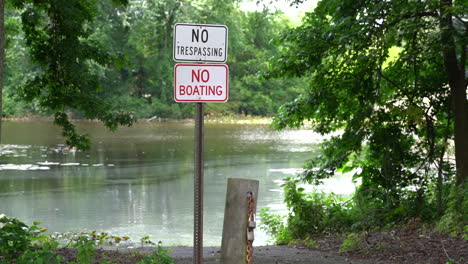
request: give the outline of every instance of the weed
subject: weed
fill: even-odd
[[[74,242],[72,242],[70,246],[77,249],[77,257],[78,263],[83,264],[90,264],[94,259],[93,254],[94,256],[95,251],[96,241],[86,236],[78,236]]]
[[[311,249],[314,249],[318,247],[317,242],[309,237],[307,237],[304,241],[304,245]]]
[[[173,259],[167,254],[170,252],[168,249],[163,249],[163,248],[159,242],[157,249],[150,255],[144,257],[143,260],[138,263],[139,264],[174,264],[174,263]]]
[[[28,264],[32,263],[39,264],[58,264],[62,263],[63,259],[60,255],[56,255],[55,251],[58,247],[58,243],[54,241],[49,241],[41,244],[41,246],[32,247],[25,251],[18,259],[17,264]]]
[[[67,239],[69,242],[67,246],[77,250],[77,258],[76,262],[67,262],[70,264],[90,264],[95,262],[96,247],[106,244],[111,245],[118,244],[124,241],[129,241],[128,237],[111,236],[107,233],[87,232],[45,235],[46,228],[39,227],[40,222],[34,222],[32,226],[28,227],[27,225],[15,218],[10,218],[0,215],[0,264],[14,263],[19,264],[57,264],[64,263],[64,259],[56,253],[59,248],[59,240]],[[168,254],[169,250],[163,248],[159,242],[157,249],[151,254],[144,257],[139,264],[174,264],[173,260]],[[147,236],[140,239],[142,245],[155,245]],[[99,264],[109,264],[113,263],[110,259],[102,262]],[[136,256],[142,253],[132,253]]]
[[[292,236],[284,223],[284,217],[279,215],[270,213],[268,208],[262,208],[260,212],[260,218],[261,220],[260,229],[264,230],[267,233],[274,237],[274,241],[276,244],[283,245],[290,244],[293,240]]]
[[[146,245],[156,245],[155,243],[151,241],[149,236],[144,236],[146,237],[142,237],[140,240],[141,244],[141,247],[144,247]]]
[[[22,222],[15,218],[9,218],[1,214],[0,219],[0,255],[4,257],[7,260],[15,259],[19,256],[25,251],[26,251],[30,243],[30,238],[32,235],[27,226]]]
[[[341,253],[352,250],[358,249],[362,242],[362,236],[356,233],[349,233],[346,238],[342,243],[340,247],[339,252]]]

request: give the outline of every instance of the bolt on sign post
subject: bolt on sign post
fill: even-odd
[[[226,62],[227,58],[228,28],[224,25],[191,24],[181,23],[174,24],[173,60],[181,62],[203,63],[201,64],[176,64],[174,67],[174,101],[181,103],[196,103],[195,128],[195,160],[194,197],[194,243],[193,264],[203,264],[203,171],[204,115],[204,103],[211,102],[227,102],[229,95],[229,70],[227,65],[223,64],[213,64]]]

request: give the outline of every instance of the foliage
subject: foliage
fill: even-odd
[[[351,233],[347,235],[346,239],[344,239],[341,246],[340,247],[339,251],[340,253],[359,248],[360,244],[361,244],[363,239],[361,235],[355,233]]]
[[[447,200],[448,207],[445,212],[445,213],[436,223],[436,229],[442,232],[450,234],[455,237],[460,235],[466,240],[468,240],[468,215],[460,215],[457,211],[457,202],[460,196],[467,197],[468,189],[461,189],[451,186],[450,196]],[[465,199],[462,204],[464,212],[468,212],[468,201]],[[464,194],[461,192],[465,192]]]
[[[310,237],[306,237],[304,241],[303,240],[304,245],[310,249],[314,249],[318,247],[317,242],[311,238]]]
[[[274,237],[277,244],[288,244],[298,239],[304,240],[304,244],[308,241],[314,246],[313,241],[309,241],[311,234],[328,233],[340,233],[352,230],[359,230],[361,217],[355,206],[349,203],[352,200],[343,198],[333,194],[327,194],[315,191],[308,193],[301,187],[296,186],[301,181],[296,178],[286,178],[283,187],[285,191],[285,201],[289,212],[285,222],[282,216],[270,214],[267,210],[262,210],[260,215],[262,224],[261,228]]]
[[[50,109],[55,115],[55,123],[63,128],[63,134],[67,139],[68,145],[84,149],[88,148],[90,143],[88,135],[79,135],[74,126],[69,120],[67,112],[71,109],[79,111],[88,119],[100,119],[110,130],[114,130],[120,125],[132,125],[133,117],[129,114],[112,111],[110,104],[100,94],[101,88],[98,77],[92,71],[93,65],[104,66],[112,61],[112,57],[103,50],[102,46],[89,38],[92,33],[90,25],[93,21],[97,10],[96,2],[87,0],[46,1],[16,0],[11,2],[12,6],[21,11],[21,27],[24,34],[25,45],[29,48],[30,59],[40,69],[20,87],[19,92],[20,97],[27,102],[37,102],[41,108]]]
[[[95,247],[108,246],[112,246],[123,245],[123,243],[131,240],[128,236],[118,236],[112,235],[106,232],[86,231],[81,232],[77,232],[55,233],[50,235],[50,238],[54,240],[59,241],[62,243],[67,243],[74,247],[78,246],[81,244],[85,245],[89,243],[94,244]],[[81,240],[81,242],[78,241]]]
[[[31,233],[25,224],[15,218],[9,218],[1,214],[0,219],[0,255],[8,259],[15,258],[23,253],[29,247]]]
[[[459,236],[465,239],[468,235],[468,229],[466,216],[461,216],[457,213],[455,205],[457,199],[445,197],[449,206],[443,216],[438,219],[437,210],[437,200],[432,198],[425,202],[420,213],[416,214],[414,203],[417,193],[410,190],[400,193],[400,206],[391,210],[382,209],[382,200],[371,199],[364,193],[357,192],[350,198],[345,198],[330,194],[326,194],[315,191],[308,192],[303,188],[298,186],[302,181],[298,178],[286,178],[283,186],[285,193],[285,201],[289,212],[287,217],[271,214],[266,208],[260,212],[261,224],[260,228],[272,236],[276,244],[289,244],[302,243],[306,245],[311,235],[330,234],[340,234],[351,232],[358,234],[383,228],[391,228],[408,224],[407,219],[419,219],[426,223],[435,223],[435,230],[457,237]],[[343,246],[345,251],[351,249],[353,238],[351,236]],[[428,193],[434,193],[435,186],[429,188]],[[465,211],[468,203],[464,201]],[[448,185],[448,189],[457,190]],[[312,240],[311,246],[315,246]],[[452,195],[457,195],[455,191]]]
[[[19,264],[38,263],[48,264],[61,263],[62,258],[56,255],[55,251],[58,247],[58,242],[50,239],[51,238],[43,234],[46,230],[45,228],[39,227],[40,222],[34,222],[32,226],[29,227],[19,220],[15,218],[9,218],[3,215],[0,218],[0,256],[4,256],[0,260],[8,261],[11,260],[15,260]]]
[[[32,263],[39,264],[58,264],[63,263],[63,258],[55,253],[55,251],[58,247],[58,242],[54,241],[43,242],[40,246],[30,248],[25,251],[18,259],[16,263],[21,264],[28,264]]]
[[[87,236],[78,236],[70,245],[70,247],[78,249],[77,250],[77,257],[78,263],[85,264],[90,264],[94,259],[93,254],[94,256],[95,251],[96,241],[93,239],[91,239]]]
[[[140,239],[141,245],[142,248],[147,245],[154,245],[156,244],[152,241],[151,241],[149,236],[145,236]]]
[[[63,5],[73,16],[67,16],[67,22],[71,17],[77,22],[61,26],[48,28],[53,11],[62,16],[62,10],[56,10],[53,6],[31,4],[29,0],[16,1],[13,9],[11,3],[7,9],[9,19],[6,33],[8,39],[5,94],[5,115],[12,116],[34,114],[55,116],[56,122],[64,127],[64,135],[69,138],[68,143],[82,148],[89,145],[88,136],[78,134],[69,118],[95,118],[103,120],[107,125],[132,123],[123,113],[129,113],[138,118],[150,118],[155,116],[165,118],[181,118],[192,117],[194,110],[192,104],[178,104],[173,101],[173,70],[174,62],[172,58],[173,24],[180,22],[226,24],[230,28],[228,64],[230,68],[230,101],[225,104],[209,104],[206,108],[207,115],[214,116],[239,114],[254,115],[272,115],[283,102],[293,99],[305,85],[300,77],[288,80],[260,79],[259,71],[267,66],[268,59],[279,52],[281,48],[270,43],[271,39],[289,28],[281,13],[268,10],[250,12],[240,11],[237,1],[196,0],[142,1],[132,0],[126,5],[114,5],[112,0],[96,1],[84,0],[64,1]],[[53,63],[57,58],[66,71],[57,75],[51,74]],[[47,83],[54,93],[41,89]],[[42,45],[38,37],[51,39]],[[69,44],[64,38],[74,43],[70,48],[62,48]],[[70,32],[68,26],[74,26],[78,30]],[[29,14],[35,14],[28,20],[22,19]],[[118,115],[101,115],[100,112],[113,113]],[[54,48],[64,53],[51,52]],[[56,7],[63,4],[58,0]],[[17,87],[22,87],[19,94]],[[50,58],[45,54],[53,54]],[[80,6],[84,8],[75,11]],[[28,58],[29,53],[33,63]]]
[[[69,242],[66,247],[75,248],[77,252],[76,262],[67,262],[71,263],[89,264],[95,262],[95,254],[97,246],[105,245],[114,245],[130,239],[127,237],[121,237],[109,235],[108,233],[99,233],[95,231],[87,232],[45,235],[46,228],[39,227],[40,222],[34,222],[32,226],[28,227],[27,225],[15,218],[9,218],[2,215],[0,218],[0,263],[10,263],[27,264],[31,263],[44,264],[55,264],[64,263],[64,258],[57,253],[64,239]],[[152,254],[142,257],[141,264],[174,264],[173,260],[168,254],[169,250],[165,249],[159,244],[157,248]],[[150,242],[147,236],[140,241]],[[110,261],[106,261],[102,263],[113,263]]]
[[[275,128],[298,127],[309,120],[318,133],[334,135],[321,145],[321,155],[308,161],[301,179],[308,183],[320,184],[322,180],[333,176],[336,172],[353,173],[353,180],[361,179],[361,183],[353,199],[353,209],[368,218],[355,223],[363,227],[376,224],[403,223],[412,217],[420,217],[427,221],[432,221],[448,210],[450,201],[457,200],[457,219],[464,215],[460,201],[464,201],[466,186],[466,172],[460,164],[467,163],[467,156],[456,150],[457,169],[446,155],[450,146],[449,141],[454,139],[456,149],[463,148],[467,130],[458,136],[454,136],[464,125],[455,119],[467,112],[466,108],[454,108],[456,93],[461,88],[454,84],[450,68],[466,64],[466,23],[461,19],[466,13],[466,6],[457,1],[441,10],[441,1],[406,2],[396,1],[356,1],[334,0],[319,2],[315,10],[307,14],[301,25],[278,40],[286,47],[281,55],[274,57],[269,64],[270,69],[265,75],[269,77],[300,76],[309,78],[309,87],[296,99],[281,106],[274,122]],[[317,227],[314,219],[323,219],[320,208],[304,199],[304,194],[287,183],[285,187],[287,206],[294,212],[287,220],[294,226],[301,226],[311,232],[325,229]],[[450,198],[452,182],[459,186],[457,198]],[[449,49],[460,56],[448,63],[446,54]],[[443,22],[447,16],[454,21]],[[466,99],[466,92],[458,95]],[[461,105],[467,106],[468,102],[464,100]],[[444,44],[440,41],[448,36]]]
[[[282,245],[286,245],[290,243],[293,239],[293,238],[289,232],[287,227],[284,222],[284,218],[280,215],[270,213],[268,208],[262,208],[260,215],[261,222],[260,229],[264,230],[268,234],[273,237],[275,244]]]
[[[283,187],[285,191],[285,201],[289,211],[287,225],[292,237],[299,238],[305,238],[309,234],[326,232],[331,233],[342,232],[350,229],[355,220],[351,210],[351,206],[345,199],[332,194],[328,194],[317,192],[313,192],[309,193],[305,192],[304,188],[298,187],[299,179],[286,178]]]
[[[171,250],[163,249],[160,243],[158,246],[156,250],[148,256],[145,256],[141,262],[138,263],[141,264],[173,264],[175,263],[171,257],[168,254]]]

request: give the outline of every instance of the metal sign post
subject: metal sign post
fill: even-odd
[[[204,127],[204,107],[203,103],[197,103],[196,106],[195,133],[195,163],[194,198],[194,249],[193,256],[194,264],[202,264],[203,260],[203,143],[204,135],[203,131]]]
[[[181,103],[186,102],[196,102],[195,130],[195,160],[194,195],[194,237],[193,260],[194,264],[203,264],[203,168],[204,164],[203,160],[204,122],[204,102],[227,102],[229,95],[229,70],[227,65],[221,64],[213,64],[207,65],[206,62],[217,63],[221,63],[227,61],[228,28],[224,25],[189,24],[183,23],[178,23],[174,25],[174,44],[173,57],[175,61],[186,61],[199,62],[204,64],[177,64],[174,68],[174,100]]]

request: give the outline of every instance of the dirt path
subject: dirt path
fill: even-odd
[[[319,249],[309,249],[300,242],[293,247],[281,246],[272,246],[254,247],[253,264],[378,264],[427,264],[444,263],[463,264],[468,263],[468,241],[460,237],[454,237],[436,232],[409,230],[405,229],[394,229],[370,233],[366,233],[359,245],[355,248],[349,249],[343,253],[338,253],[343,237],[333,236],[320,236],[312,238]],[[126,247],[115,249],[99,249],[94,253],[95,260],[94,264],[105,262],[118,264],[131,264],[138,263],[146,255],[154,251],[155,247],[131,248]],[[169,247],[170,251],[169,255],[173,258],[176,264],[193,264],[193,247]],[[220,264],[220,247],[205,247],[203,264]],[[62,248],[57,251],[68,262],[77,261],[77,249],[69,248]]]
[[[375,262],[361,261],[351,260],[341,256],[337,256],[329,253],[305,249],[300,249],[284,246],[264,246],[254,248],[254,255],[253,262],[256,264],[353,264],[378,264]],[[170,255],[174,258],[176,264],[191,264],[193,263],[192,259],[193,251],[192,247],[172,247]],[[215,247],[206,247],[204,250],[204,264],[219,264],[220,258],[219,248]]]

